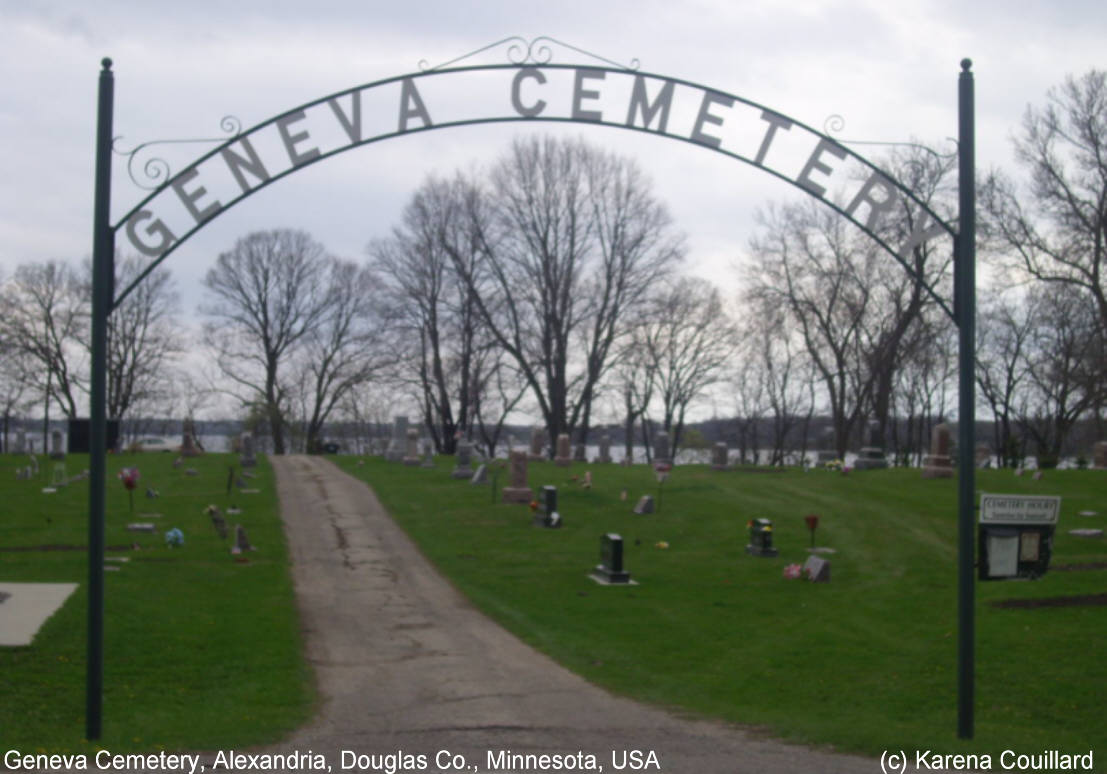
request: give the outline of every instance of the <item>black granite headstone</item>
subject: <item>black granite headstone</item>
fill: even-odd
[[[615,533],[607,533],[601,537],[601,563],[594,569],[594,574],[608,583],[628,583],[631,575],[624,569],[623,554],[623,540],[621,536]]]

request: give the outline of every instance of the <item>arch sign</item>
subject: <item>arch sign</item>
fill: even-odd
[[[159,157],[142,162],[138,156],[158,142],[144,143],[129,152],[128,169],[132,181],[151,192],[113,225],[110,221],[113,88],[111,61],[104,59],[100,77],[96,191],[94,214],[91,415],[88,739],[99,739],[100,719],[105,451],[105,349],[107,316],[151,271],[208,222],[259,190],[310,165],[364,145],[433,130],[490,123],[547,121],[612,127],[682,141],[756,167],[799,188],[849,219],[899,262],[960,327],[961,351],[960,449],[974,449],[973,351],[975,304],[973,85],[970,61],[963,61],[959,82],[960,233],[901,183],[833,138],[779,112],[727,92],[669,76],[640,72],[636,61],[627,67],[548,38],[507,38],[473,53],[477,54],[508,43],[508,64],[461,65],[472,54],[433,68],[357,86],[293,108],[242,131],[237,119],[225,117],[222,128],[230,134],[175,175]],[[972,736],[973,455],[961,454],[959,487],[960,665],[959,734]],[[955,303],[950,303],[916,273],[909,258],[914,248],[939,236],[953,238]],[[112,285],[115,242],[120,238],[151,261],[143,274],[116,297]],[[897,244],[886,243],[880,224],[890,213],[906,209],[914,213],[912,231]],[[587,64],[553,64],[550,43],[593,59]]]

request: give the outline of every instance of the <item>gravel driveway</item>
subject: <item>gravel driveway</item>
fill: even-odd
[[[624,768],[687,774],[880,772],[879,761],[784,744],[723,723],[687,718],[612,695],[571,673],[509,634],[469,604],[428,562],[392,520],[368,487],[320,457],[272,456],[306,644],[306,653],[317,678],[321,702],[316,718],[287,741],[264,753],[324,756],[299,760],[317,765],[322,759],[334,770],[518,772],[575,768],[611,772]],[[209,771],[218,762],[209,754],[204,757]]]

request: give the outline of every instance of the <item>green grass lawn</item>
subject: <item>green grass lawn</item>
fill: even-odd
[[[85,752],[99,745],[120,752],[219,748],[277,740],[310,716],[314,699],[310,671],[301,658],[301,639],[271,468],[262,457],[250,485],[261,493],[226,495],[227,470],[238,458],[216,454],[190,459],[178,470],[171,465],[175,455],[150,453],[108,456],[106,556],[130,559],[105,575],[103,734],[98,745],[85,742],[88,481],[78,481],[50,495],[41,492],[52,478],[54,463],[43,457],[36,481],[16,481],[15,468],[27,464],[26,455],[0,455],[0,582],[78,582],[80,587],[44,626],[30,647],[0,648],[0,741],[4,749],[18,748],[24,752]],[[233,502],[243,510],[242,515],[226,517],[232,536],[220,540],[204,508],[213,503],[224,509]],[[139,467],[141,476],[131,517],[127,494],[115,475],[127,466]],[[238,563],[230,553],[235,522],[243,525],[255,550]],[[65,464],[71,477],[88,466],[88,455],[70,455]],[[163,532],[175,527],[184,532],[184,546],[167,548]],[[128,522],[155,522],[157,534],[132,533],[125,528]],[[147,485],[159,491],[158,499],[146,499]]]
[[[534,528],[528,507],[493,503],[490,488],[449,478],[452,459],[440,458],[436,471],[340,456],[338,464],[371,484],[393,515],[434,563],[484,611],[522,638],[590,680],[637,699],[764,729],[781,738],[872,755],[888,748],[962,752],[1096,751],[1107,757],[1103,694],[1107,684],[1107,607],[1003,609],[990,604],[1002,600],[1107,592],[1107,570],[1061,571],[1059,565],[1107,562],[1107,542],[1069,536],[1071,527],[1107,526],[1107,472],[1050,470],[1041,482],[1006,471],[979,471],[980,492],[1062,494],[1063,502],[1051,571],[1041,580],[977,584],[976,738],[957,740],[956,481],[922,479],[918,470],[851,472],[717,473],[704,466],[678,467],[665,485],[661,513],[632,515],[633,504],[641,494],[658,494],[656,479],[647,467],[590,466],[596,485],[588,491],[569,480],[587,469],[581,462],[568,469],[532,462],[530,484],[558,486],[562,530]],[[783,566],[806,559],[809,536],[803,516],[820,513],[817,543],[835,548],[829,585],[782,579]],[[640,586],[599,587],[585,576],[599,560],[600,537],[607,531],[624,536],[627,568]],[[779,559],[746,555],[749,518],[772,518]],[[1081,510],[1097,510],[1093,519],[1076,515]]]

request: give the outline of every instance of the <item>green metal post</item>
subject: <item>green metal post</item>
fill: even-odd
[[[974,672],[975,646],[974,597],[975,461],[974,456],[975,440],[975,177],[974,118],[974,85],[971,60],[964,58],[959,79],[959,226],[955,252],[955,296],[959,331],[958,538],[959,591],[958,596],[959,628],[958,667],[958,737],[968,739],[974,736]]]
[[[101,737],[102,691],[103,686],[104,542],[106,466],[106,368],[107,320],[111,312],[114,268],[114,235],[110,223],[111,163],[114,82],[110,59],[104,58],[100,71],[96,144],[92,274],[91,343],[89,511],[87,659],[86,706],[86,736],[90,741]]]

